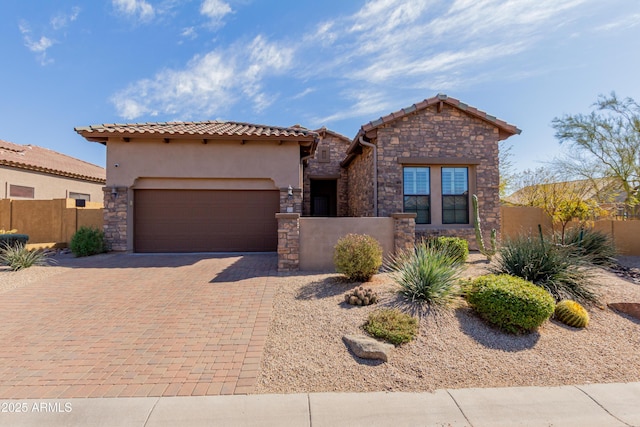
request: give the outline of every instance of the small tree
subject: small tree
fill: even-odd
[[[582,200],[576,199],[571,199],[567,200],[560,201],[552,222],[561,224],[561,242],[564,246],[565,240],[565,231],[569,222],[575,219],[582,221],[586,220],[590,217],[592,210],[592,206],[588,203]]]
[[[552,125],[556,131],[556,136],[560,143],[568,143],[572,149],[565,159],[558,160],[564,170],[585,179],[609,178],[614,181],[624,194],[627,213],[633,213],[640,200],[640,106],[631,98],[619,99],[613,91],[609,97],[600,95],[594,106],[596,110],[587,115],[579,114],[553,118]]]
[[[557,224],[561,224],[563,236],[567,225],[572,219],[586,220],[597,211],[597,204],[589,201],[592,192],[589,182],[583,181],[563,181],[562,176],[547,168],[540,168],[533,171],[529,170],[523,172],[520,182],[522,188],[510,197],[513,202],[521,205],[539,207],[551,218],[554,231]]]

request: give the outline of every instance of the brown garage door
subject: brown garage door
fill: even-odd
[[[135,190],[134,208],[134,247],[136,252],[208,252],[277,251],[277,222],[274,214],[279,211],[279,191],[173,190]]]

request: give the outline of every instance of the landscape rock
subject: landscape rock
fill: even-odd
[[[640,320],[640,303],[608,303],[608,307],[612,309],[626,314],[636,319]]]
[[[387,362],[392,351],[395,347],[393,345],[381,342],[369,337],[361,335],[343,335],[343,340],[349,349],[358,357],[366,359],[380,360]]]

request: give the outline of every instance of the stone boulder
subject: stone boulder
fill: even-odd
[[[615,310],[626,314],[636,319],[640,320],[640,303],[608,303],[608,307]]]
[[[348,348],[358,357],[366,359],[380,360],[387,362],[392,351],[395,347],[391,344],[384,343],[363,335],[343,335],[343,340]]]

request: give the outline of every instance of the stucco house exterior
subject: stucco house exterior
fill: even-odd
[[[79,199],[95,202],[102,202],[103,198],[102,189],[105,183],[106,173],[104,168],[83,161],[45,148],[33,145],[22,145],[0,140],[0,199],[33,200],[45,200],[66,198]]]
[[[110,124],[77,128],[77,132],[88,140],[107,145],[107,181],[104,190],[105,212],[105,235],[113,250],[148,252],[252,251],[275,251],[277,246],[277,212],[302,212],[302,162],[315,152],[318,135],[302,128],[285,128],[233,122],[210,121],[133,124]]]
[[[500,228],[498,153],[498,142],[520,132],[516,127],[445,95],[438,95],[361,126],[353,140],[325,128],[313,131],[297,125],[288,128],[232,122],[180,122],[89,126],[75,129],[88,140],[105,144],[107,148],[107,181],[104,189],[105,211],[105,234],[113,249],[143,252],[243,251],[278,251],[295,266],[297,252],[296,231],[295,218],[300,216],[345,217],[406,217],[408,234],[407,241],[423,235],[456,235],[473,240],[473,223],[470,194],[478,194],[485,228]]]

